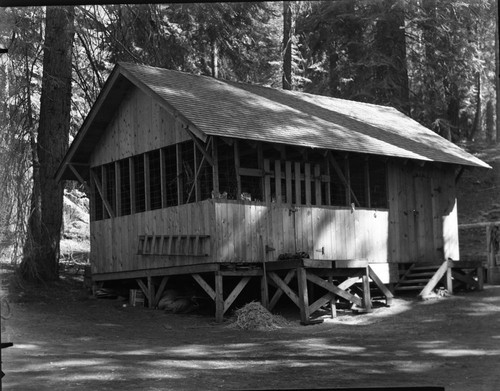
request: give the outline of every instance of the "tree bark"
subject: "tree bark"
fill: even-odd
[[[495,44],[495,48],[496,78],[496,134],[496,143],[499,144],[500,142],[500,48],[499,50],[500,44],[500,37],[499,21],[500,17],[499,12],[499,0],[496,0],[496,21]]]
[[[74,32],[74,7],[47,7],[42,87],[38,133],[34,158],[34,189],[31,202],[33,218],[29,220],[28,233],[21,266],[21,274],[28,280],[52,281],[58,279],[60,241],[63,213],[63,183],[55,182],[54,175],[68,148],[70,119],[71,93],[72,48]]]
[[[283,89],[288,90],[292,90],[292,19],[291,6],[289,1],[283,1],[283,28],[284,26],[283,33]]]

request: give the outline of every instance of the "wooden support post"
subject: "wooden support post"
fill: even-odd
[[[301,267],[296,269],[297,274],[298,288],[298,292],[299,304],[301,323],[305,324],[309,323],[310,314],[309,311],[309,302],[307,285],[307,272],[305,268]]]
[[[161,204],[162,208],[166,208],[167,206],[167,189],[166,172],[165,149],[161,147],[160,152],[160,170],[161,192]]]
[[[148,306],[150,309],[154,308],[154,302],[155,296],[154,289],[154,285],[152,282],[152,277],[148,276],[147,278],[148,298]]]
[[[149,155],[148,153],[144,153],[144,184],[145,206],[145,210],[147,211],[151,210],[151,199],[150,172]]]
[[[275,194],[276,202],[279,204],[283,203],[282,202],[282,196],[281,175],[281,161],[279,160],[275,160],[274,174],[275,178]]]
[[[158,289],[154,297],[153,308],[156,308],[162,296],[164,290],[169,278],[169,276],[164,276],[162,279]]]
[[[315,205],[320,206],[324,203],[322,203],[321,174],[321,168],[319,164],[315,164],[314,167],[314,173],[315,193]]]
[[[239,148],[239,144],[238,140],[234,140],[234,159],[236,175],[237,190],[236,199],[239,200],[242,192],[241,183],[241,177],[239,172],[240,170],[240,161]]]
[[[333,295],[329,302],[331,311],[331,318],[335,318],[337,317],[336,302],[336,297],[334,296]],[[332,276],[328,276],[328,283],[332,285],[333,285],[333,278]]]
[[[182,176],[183,172],[183,168],[182,151],[181,144],[176,144],[176,151],[177,185],[177,199],[178,205],[184,204],[183,187],[183,180]]]
[[[285,165],[285,171],[286,191],[286,202],[290,204],[292,203],[292,196],[293,192],[292,185],[292,162],[286,160]]]
[[[479,266],[477,269],[477,287],[480,291],[484,289],[484,271],[483,266]]]
[[[331,176],[330,165],[328,164],[328,160],[325,156],[325,169],[326,175],[329,179],[326,183],[326,189],[325,200],[323,200],[323,204],[328,206],[331,205],[331,183],[332,181]]]
[[[369,272],[367,267],[365,272],[362,277],[363,295],[363,301],[364,311],[369,312],[373,311],[372,310],[371,299],[370,289],[370,285]]]
[[[265,307],[263,308],[269,309],[269,295],[268,290],[267,273],[266,266],[267,256],[264,244],[262,235],[259,235],[259,243],[261,250],[262,261],[263,271],[263,275],[261,279],[261,304]]]
[[[311,206],[311,178],[310,163],[305,163],[304,168],[304,173],[305,193],[305,201],[307,206]]]
[[[269,203],[267,204],[271,203],[271,191],[270,170],[270,163],[269,159],[264,159],[264,202]]]
[[[294,166],[295,182],[295,204],[297,205],[301,205],[302,203],[301,181],[301,167],[300,162],[295,162]]]
[[[136,213],[136,201],[135,180],[135,170],[133,158],[129,158],[128,160],[129,166],[129,175],[130,197],[130,213],[132,214]]]
[[[121,214],[121,173],[120,164],[117,160],[114,164],[115,168],[115,212],[116,216],[120,216]]]
[[[217,146],[218,138],[215,138],[215,136],[212,136],[212,153],[213,163],[212,167],[213,185],[213,190],[215,194],[219,194],[219,176],[218,155],[218,148]]]
[[[357,206],[360,206],[360,204],[353,192],[352,189],[351,185],[350,172],[350,168],[348,155],[345,155],[344,159],[345,175],[346,195],[347,205],[350,205],[353,197],[355,201]]]
[[[364,168],[365,174],[364,172],[365,182],[365,194],[366,206],[371,209],[371,203],[370,184],[370,180],[369,161],[369,157],[367,156],[364,161]]]
[[[223,322],[224,309],[223,286],[223,276],[219,273],[221,272],[215,272],[215,295],[216,315],[215,313],[216,322],[221,323]]]
[[[451,264],[450,266],[448,262],[447,264],[446,277],[446,285],[448,293],[452,294],[453,292],[453,286],[452,273],[452,269]]]

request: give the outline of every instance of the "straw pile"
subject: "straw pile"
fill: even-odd
[[[235,311],[236,320],[229,325],[229,327],[238,328],[246,330],[271,330],[289,326],[291,325],[286,319],[279,315],[273,315],[258,302],[251,302],[240,308]]]

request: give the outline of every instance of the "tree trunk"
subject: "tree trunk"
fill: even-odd
[[[496,79],[496,138],[496,144],[500,143],[500,48],[499,50],[500,43],[499,18],[500,20],[499,9],[499,0],[496,0],[496,22],[495,45]]]
[[[213,39],[211,46],[212,52],[211,50],[212,64],[212,77],[217,78],[219,78],[219,50],[218,43],[216,39]]]
[[[476,111],[473,124],[470,135],[469,135],[468,139],[469,141],[473,141],[476,136],[480,131],[481,119],[481,79],[480,74],[478,71],[476,74],[476,86],[477,90],[476,103]]]
[[[486,136],[488,143],[491,143],[494,139],[495,134],[494,133],[494,105],[492,100],[491,99],[487,101],[486,108],[485,118],[486,124]]]
[[[36,152],[34,150],[34,189],[31,202],[32,210],[21,268],[22,275],[30,280],[52,281],[58,278],[59,247],[63,208],[63,184],[54,181],[54,174],[66,152],[68,144],[70,120],[71,94],[72,47],[74,32],[74,7],[47,7],[41,102]]]
[[[289,1],[283,1],[283,28],[284,26],[283,33],[283,89],[288,90],[292,90],[292,19],[291,6]]]

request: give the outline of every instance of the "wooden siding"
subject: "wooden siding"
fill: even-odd
[[[90,162],[91,167],[108,163],[128,157],[182,142],[191,139],[180,123],[153,99],[139,89],[134,87],[124,98],[115,116],[106,129],[100,141],[95,146]]]
[[[294,207],[275,204],[245,203],[228,200],[213,199],[202,202],[91,222],[91,261],[94,273],[106,273],[215,262],[226,263],[251,262],[262,263],[261,235],[263,244],[275,249],[268,253],[266,261],[270,262],[277,259],[280,254],[300,252],[305,252],[315,259],[348,259],[363,258],[375,263],[387,263],[388,221],[388,210],[308,207]],[[192,256],[140,255],[140,248],[144,242],[144,235],[152,237],[189,235],[194,236],[210,236],[207,252],[209,256]],[[382,275],[382,279],[387,283],[389,277]]]
[[[204,236],[208,235],[213,238],[214,232],[214,209],[211,202],[209,200],[202,202],[145,212],[103,220],[91,222],[91,261],[93,273],[105,273],[149,269],[170,266],[177,266],[198,263],[208,263],[213,261],[208,244],[205,253],[210,255],[201,257],[175,256],[139,255],[140,237],[145,235],[156,236],[179,236],[183,235]]]
[[[455,178],[453,166],[438,167],[431,165],[421,167],[412,163],[400,164],[390,163],[388,169],[389,223],[389,261],[394,263],[433,262],[439,263],[448,258],[458,259],[458,228],[456,208],[456,195]]]
[[[276,259],[280,254],[302,252],[308,253],[311,258],[337,260],[362,258],[374,262],[387,262],[388,222],[388,211],[384,210],[312,207],[293,207],[275,204],[265,205],[216,200],[215,213],[217,224],[217,232],[216,259],[222,262],[262,262],[261,251],[259,247],[259,235],[263,236],[264,244],[274,249],[268,260]]]

